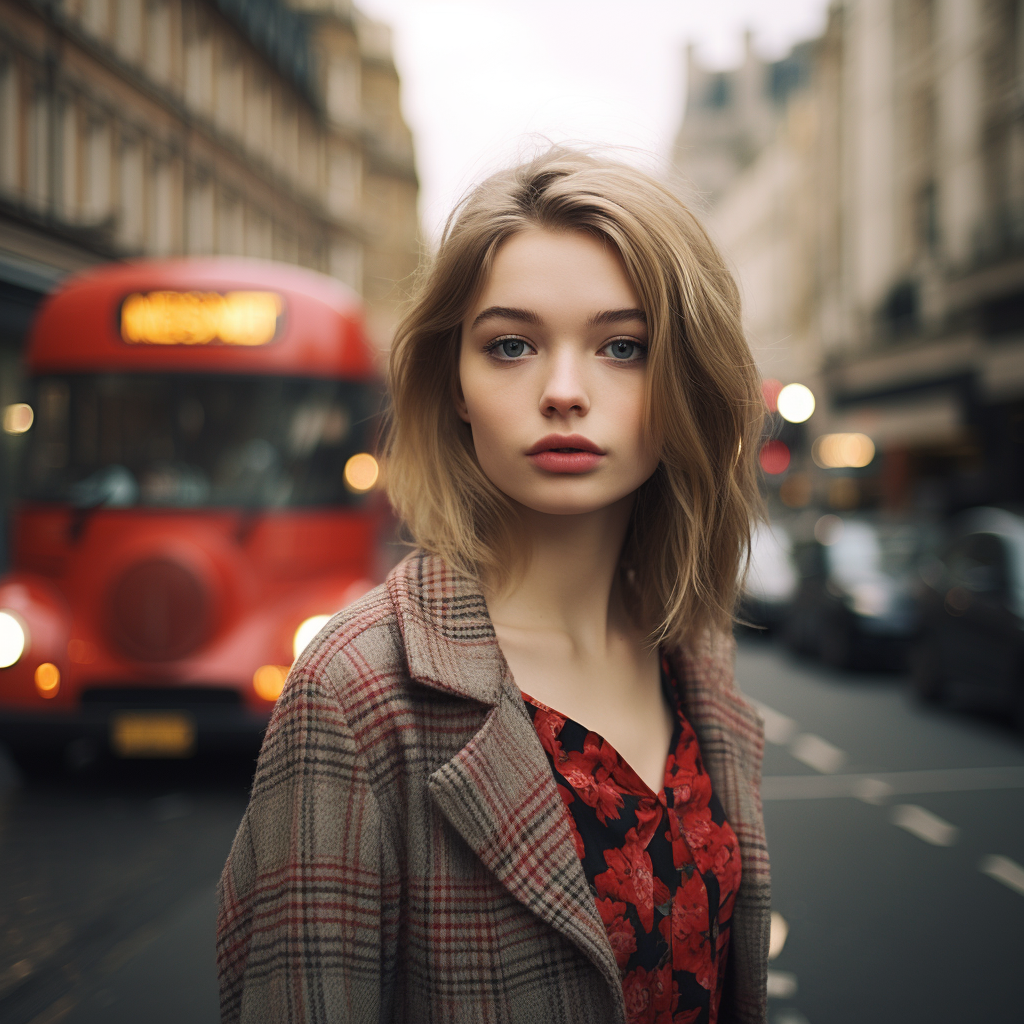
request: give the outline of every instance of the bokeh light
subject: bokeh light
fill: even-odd
[[[809,388],[802,384],[792,383],[782,388],[777,397],[777,406],[779,414],[787,421],[793,423],[801,423],[807,420],[813,413],[815,409],[815,398]]]
[[[3,422],[3,428],[6,433],[14,435],[23,434],[30,429],[34,421],[34,413],[32,407],[25,403],[14,403],[9,405],[4,409]]]
[[[263,665],[254,672],[253,686],[258,696],[265,700],[272,702],[277,700],[283,690],[289,669],[288,666],[274,665]]]
[[[357,493],[369,491],[377,482],[379,475],[379,466],[376,459],[368,453],[359,453],[349,458],[344,467],[344,480],[347,487]]]
[[[0,668],[6,668],[15,664],[22,655],[27,645],[27,631],[19,616],[10,610],[0,611]]]
[[[782,441],[772,440],[765,443],[761,448],[759,454],[759,462],[764,472],[773,475],[781,474],[788,468],[791,458],[790,449]]]
[[[305,619],[296,630],[293,640],[293,653],[295,660],[299,657],[306,647],[327,623],[332,616],[328,614],[318,614]]]
[[[44,662],[37,667],[34,674],[34,681],[38,694],[45,699],[51,699],[57,695],[60,685],[60,672],[57,666],[49,662]]]
[[[863,468],[873,460],[875,453],[875,445],[867,435],[860,433],[839,433],[823,435],[817,438],[812,446],[812,458],[820,468]]]

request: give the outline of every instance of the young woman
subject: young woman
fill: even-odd
[[[736,288],[719,255],[685,205],[642,172],[560,148],[480,184],[454,213],[390,355],[392,413],[385,451],[389,494],[418,547],[381,586],[334,618],[296,662],[267,732],[249,804],[221,881],[218,944],[223,1020],[251,1022],[658,1022],[764,1022],[770,882],[759,800],[762,724],[733,686],[730,621],[758,495],[753,461],[763,416],[757,374],[742,334]]]

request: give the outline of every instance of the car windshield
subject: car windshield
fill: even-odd
[[[80,508],[142,506],[184,508],[231,506],[252,508],[351,505],[361,500],[345,486],[343,469],[351,455],[369,450],[379,393],[367,384],[334,380],[261,376],[164,374],[51,375],[35,380],[35,422],[31,432],[22,489],[27,499],[70,503]]]
[[[910,573],[922,547],[922,533],[909,524],[877,524],[849,520],[844,522],[833,542],[825,548],[831,572],[841,582],[862,580],[883,575],[900,579]]]

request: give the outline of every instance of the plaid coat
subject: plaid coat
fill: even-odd
[[[332,619],[296,663],[272,717],[261,752],[249,803],[220,881],[217,949],[223,1022],[410,1022],[414,1024],[627,1024],[618,966],[577,854],[550,766],[500,649],[478,586],[452,573],[438,557],[420,553],[398,566],[384,584]],[[731,642],[698,656],[676,653],[673,660],[709,774],[741,846],[743,879],[734,910],[722,1023],[762,1024],[766,1017],[769,875],[759,793],[763,735],[761,721],[733,687]]]

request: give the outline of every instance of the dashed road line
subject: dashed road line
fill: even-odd
[[[747,699],[761,715],[764,723],[765,739],[776,745],[786,745],[793,739],[799,729],[795,720],[756,700],[748,697]]]
[[[952,846],[957,840],[961,831],[955,826],[922,807],[910,804],[903,804],[892,807],[889,820],[894,824],[924,841],[936,846]]]
[[[823,776],[767,776],[763,779],[762,800],[825,799],[843,797],[854,797],[871,802],[882,803],[887,797],[919,794],[1024,788],[1024,765],[988,768],[943,769]]]
[[[796,736],[789,747],[790,754],[797,760],[824,774],[833,774],[839,771],[848,758],[844,751],[815,734],[804,733]]]
[[[767,980],[767,993],[770,998],[788,999],[793,997],[799,988],[796,975],[790,972],[769,970]]]
[[[978,868],[985,874],[1012,889],[1021,895],[1024,895],[1024,867],[1007,857],[999,855],[989,855],[982,859]]]

